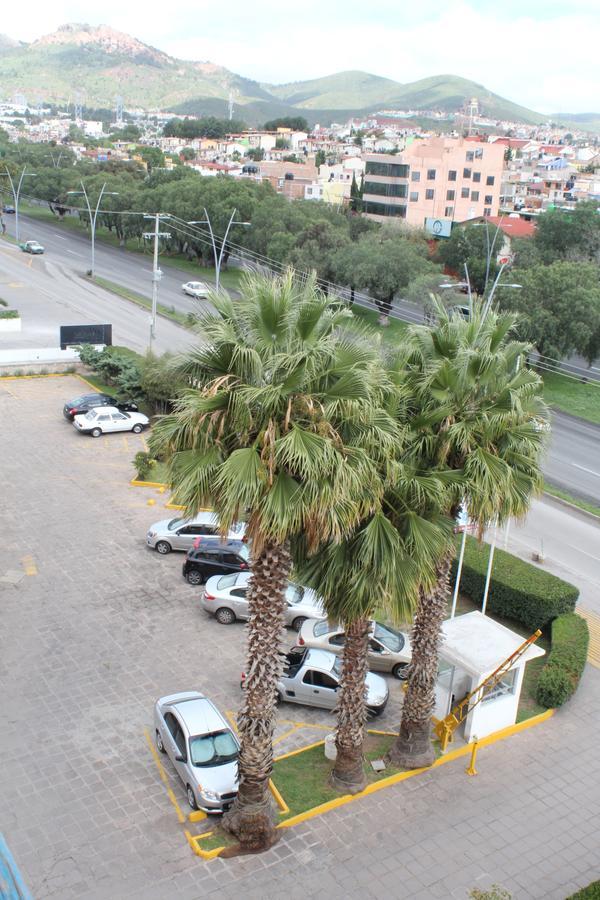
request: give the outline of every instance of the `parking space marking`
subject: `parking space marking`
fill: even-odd
[[[31,555],[25,555],[21,561],[27,576],[34,576],[38,574],[38,570],[34,560]]]
[[[186,819],[181,809],[173,791],[169,783],[168,777],[153,742],[147,729],[143,732],[159,772],[160,777],[166,788],[169,798],[175,809],[178,819],[181,824],[185,823]]]
[[[600,669],[600,616],[584,608],[578,607],[578,613],[587,621],[588,625],[590,638],[589,643],[587,661],[595,667]]]

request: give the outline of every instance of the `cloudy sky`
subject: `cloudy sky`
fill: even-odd
[[[20,40],[31,41],[67,22],[105,23],[181,58],[212,61],[248,78],[277,83],[317,77],[346,69],[360,69],[403,82],[447,72],[472,79],[501,95],[541,112],[600,112],[600,7],[597,0],[503,0],[422,0],[417,5],[385,0],[369,3],[364,0],[307,0],[297,5],[276,0],[227,0],[226,4],[207,0],[170,0],[153,8],[146,0],[106,0],[93,6],[80,0],[29,0],[27,4],[4,3],[0,31]]]

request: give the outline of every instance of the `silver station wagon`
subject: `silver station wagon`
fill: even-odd
[[[168,755],[185,787],[189,805],[193,810],[200,809],[208,813],[221,813],[230,807],[237,794],[237,761],[239,753],[239,742],[228,723],[208,698],[197,692],[183,692],[163,697],[157,701],[154,708],[155,740],[158,751]]]
[[[217,536],[219,532],[218,520],[214,512],[208,511],[203,511],[193,518],[186,519],[181,517],[162,520],[153,524],[147,532],[146,541],[147,545],[163,555],[175,550],[187,551],[193,548],[195,540],[199,537],[210,536]],[[242,539],[245,532],[245,525],[237,522],[229,531],[227,535],[228,540]]]

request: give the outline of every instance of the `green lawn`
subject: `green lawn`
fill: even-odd
[[[107,290],[146,309],[152,309],[152,301],[148,298],[138,293],[109,280],[95,275],[92,282]],[[193,328],[194,323],[194,319],[193,315],[179,312],[172,307],[167,307],[159,303],[157,307],[158,314],[166,318],[168,318],[187,328]]]
[[[573,496],[567,492],[550,484],[545,481],[544,488],[544,492],[552,496],[554,496],[564,500],[596,516],[600,517],[600,507],[588,502]]]
[[[557,374],[547,372],[543,374],[544,386],[544,398],[548,404],[554,406],[558,409],[596,423],[600,424],[600,383],[589,382],[585,383]]]
[[[388,326],[381,326],[378,321],[379,315],[377,311],[363,308],[355,303],[351,308],[356,319],[367,324],[375,331],[380,334],[384,343],[393,345],[402,337],[410,323],[390,317]]]

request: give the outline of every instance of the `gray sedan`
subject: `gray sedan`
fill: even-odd
[[[157,701],[154,708],[155,740],[159,751],[168,755],[185,787],[189,805],[194,810],[201,809],[208,813],[221,813],[230,807],[237,794],[237,761],[239,753],[239,742],[229,725],[209,699],[197,692],[183,692],[163,697]]]
[[[187,519],[180,517],[162,520],[153,524],[148,531],[146,538],[147,545],[163,555],[175,550],[187,551],[195,546],[194,542],[198,537],[218,535],[219,531],[218,519],[213,511],[201,511],[196,517]],[[237,522],[227,533],[227,540],[242,539],[245,532],[245,525]]]
[[[400,680],[406,679],[408,665],[411,660],[411,649],[409,636],[389,626],[371,620],[368,653],[369,667],[374,670],[391,673]],[[340,625],[330,624],[327,619],[316,620],[312,619],[303,624],[300,632],[299,645],[325,650],[341,656],[345,643],[345,633]]]
[[[247,620],[249,616],[249,606],[246,598],[251,572],[240,572],[213,576],[207,580],[205,589],[200,599],[203,609],[212,614],[222,624],[232,624],[238,619]],[[284,611],[285,624],[299,632],[303,624],[310,618],[323,615],[324,611],[320,598],[311,590],[289,581],[285,596],[286,604]]]

